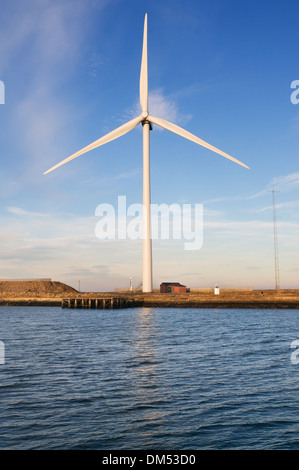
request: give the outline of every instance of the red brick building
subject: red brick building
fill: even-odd
[[[187,291],[187,290],[186,286],[179,284],[181,283],[175,282],[164,282],[160,284],[160,293],[186,293]]]

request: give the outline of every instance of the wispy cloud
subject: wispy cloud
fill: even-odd
[[[284,202],[279,204],[275,204],[275,208],[277,209],[282,208],[290,208],[299,207],[299,201],[291,201],[287,202]],[[266,206],[260,209],[255,210],[256,213],[263,212],[271,210],[272,212],[273,208],[273,205],[268,205],[270,206]]]
[[[264,195],[270,191],[274,189],[283,192],[291,191],[299,187],[299,172],[295,172],[289,174],[275,177],[269,182],[265,189],[264,189],[259,192],[252,195],[246,197],[246,199],[254,199]]]
[[[298,172],[294,172],[283,176],[275,177],[272,181],[269,186],[271,187],[274,186],[276,190],[277,189],[281,191],[289,191],[299,187],[299,174]]]
[[[269,193],[274,189],[281,192],[286,192],[294,190],[299,187],[299,173],[296,172],[285,175],[276,177],[271,180],[264,189],[255,193],[251,194],[241,194],[233,196],[221,197],[210,199],[203,202],[204,204],[208,204],[217,203],[225,201],[233,201],[250,200],[257,199]],[[292,202],[282,204],[275,207],[291,207],[297,205],[297,201],[290,201]],[[256,211],[262,212],[269,209],[266,207]]]
[[[149,93],[149,107],[151,115],[157,116],[170,121],[177,122],[179,118],[179,114],[177,105],[174,100],[168,97],[163,93],[163,89],[156,89]]]
[[[1,235],[0,254],[2,261],[2,269],[6,277],[53,277],[78,287],[78,279],[84,281],[82,289],[96,289],[113,289],[114,287],[126,285],[131,274],[137,279],[141,276],[140,256],[142,251],[142,240],[98,240],[95,235],[95,229],[99,217],[83,217],[75,214],[57,213],[48,213],[46,217],[40,218],[43,214],[15,206],[8,206],[7,216],[2,218],[3,229]],[[156,279],[164,273],[166,278],[170,271],[173,275],[181,272],[182,267],[196,273],[200,259],[201,270],[208,273],[212,272],[211,265],[219,274],[219,259],[221,259],[225,270],[229,259],[230,270],[236,277],[241,261],[243,270],[247,266],[254,272],[253,266],[265,265],[273,235],[273,226],[272,221],[228,219],[225,215],[213,211],[207,214],[212,217],[204,217],[203,237],[204,241],[203,247],[200,251],[192,253],[189,259],[189,253],[184,251],[182,240],[155,240],[154,244]],[[291,269],[296,261],[299,224],[292,221],[279,221],[279,241],[284,243],[290,253],[284,254],[292,260]],[[203,282],[209,282],[204,276]],[[23,224],[26,216],[26,225]]]
[[[123,180],[133,178],[136,176],[139,176],[142,172],[143,171],[139,168],[135,168],[137,169],[128,170],[128,171],[117,174],[110,177],[107,177],[103,178],[103,180],[104,182],[111,181]]]
[[[239,198],[240,199],[247,200],[256,199],[264,195],[268,192],[269,192],[269,189],[265,189],[263,190],[262,190],[258,192],[251,195],[244,196]],[[269,186],[270,188],[270,185]]]
[[[235,198],[233,197],[229,197],[229,196],[227,197],[220,197],[207,200],[203,201],[203,204],[209,204],[221,202],[231,200]]]
[[[176,100],[172,97],[164,93],[163,88],[159,88],[149,91],[149,110],[151,115],[156,116],[174,123],[185,123],[193,117],[190,115],[184,115],[180,113]],[[133,108],[128,109],[126,113],[129,118],[134,117],[141,114],[141,110],[139,98],[136,101]]]
[[[72,104],[68,103],[63,94],[63,86],[81,64],[84,45],[89,32],[89,25],[95,11],[99,12],[110,0],[91,1],[86,4],[79,0],[49,0],[21,2],[12,0],[12,4],[18,5],[11,15],[5,14],[6,24],[0,30],[0,43],[5,45],[0,52],[1,64],[5,63],[8,72],[14,70],[16,62],[21,64],[26,60],[26,80],[21,81],[13,97],[14,101],[13,108],[14,131],[18,136],[18,141],[22,146],[22,152],[26,157],[26,164],[22,170],[24,178],[34,169],[37,173],[45,168],[49,158],[57,153],[57,146],[61,147],[65,141],[62,131],[73,118],[74,114]],[[94,70],[99,66],[100,60],[98,55],[90,55],[90,70]]]
[[[134,179],[134,178],[139,176],[143,173],[141,168],[137,168],[129,170],[110,176],[101,175],[101,186],[106,187],[109,183],[110,187],[112,183],[117,182],[124,180]],[[90,188],[95,185],[97,185],[98,187],[99,182],[98,177],[94,176],[92,177],[87,179],[83,181],[82,180],[82,184],[86,185]]]
[[[8,207],[6,208],[9,213],[16,215],[25,216],[41,217],[45,217],[48,215],[44,213],[33,212],[22,209],[18,207]]]
[[[224,215],[223,211],[207,209],[208,208],[203,207],[203,216],[206,217],[216,217],[218,218],[223,216]]]

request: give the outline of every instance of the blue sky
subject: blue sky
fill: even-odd
[[[248,170],[180,137],[155,127],[151,133],[151,186],[153,203],[202,203],[204,207],[203,247],[197,251],[185,251],[183,240],[153,241],[154,282],[155,288],[163,281],[179,281],[191,287],[230,286],[274,287],[274,257],[271,189],[275,184],[276,194],[281,288],[298,288],[299,270],[298,230],[299,226],[299,179],[298,156],[299,132],[299,106],[291,103],[291,82],[299,79],[298,50],[298,2],[269,0],[182,1],[104,0],[12,0],[1,6],[0,31],[0,79],[5,83],[5,104],[0,105],[1,185],[0,278],[52,277],[77,287],[79,279],[83,290],[104,290],[128,286],[131,275],[135,286],[141,282],[142,241],[98,240],[95,235],[95,208],[102,203],[117,205],[118,195],[126,195],[128,204],[142,202],[142,132],[140,126],[128,134],[83,156],[45,176],[43,172],[66,157],[139,114],[139,82],[144,14],[148,12],[148,44],[150,113],[174,122],[250,166]]]

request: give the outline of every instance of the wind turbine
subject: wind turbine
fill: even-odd
[[[81,155],[89,151],[118,138],[132,130],[140,123],[143,125],[143,292],[152,292],[153,288],[152,273],[152,254],[151,231],[150,196],[150,137],[151,123],[155,124],[213,151],[247,168],[248,166],[231,156],[211,145],[194,135],[180,127],[163,119],[156,117],[150,115],[148,109],[148,71],[147,48],[147,14],[145,14],[143,40],[143,45],[140,78],[140,102],[142,111],[141,115],[133,119],[109,133],[65,159],[48,170],[44,174],[48,173]]]

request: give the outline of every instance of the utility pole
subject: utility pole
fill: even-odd
[[[275,267],[275,287],[277,291],[280,289],[279,265],[278,249],[277,236],[277,222],[276,217],[275,196],[275,190],[273,185],[272,194],[273,215],[273,222],[274,242],[274,247]]]

